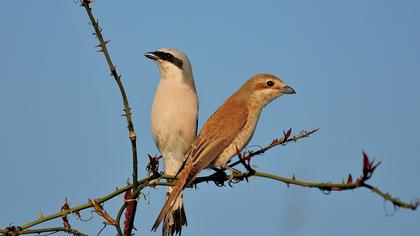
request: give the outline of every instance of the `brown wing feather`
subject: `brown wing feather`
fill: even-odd
[[[248,114],[248,108],[246,105],[246,101],[234,99],[231,97],[210,117],[191,146],[190,152],[192,155],[194,167],[201,171],[214,161],[218,156],[234,139],[244,126],[245,126]]]
[[[172,191],[168,197],[163,207],[152,228],[153,232],[157,229],[164,217],[174,205],[177,198],[184,188],[205,168],[211,164],[234,139],[244,126],[245,126],[248,114],[248,109],[244,100],[233,99],[233,95],[210,117],[195,140],[192,144],[188,152],[186,161],[178,175],[178,179]]]

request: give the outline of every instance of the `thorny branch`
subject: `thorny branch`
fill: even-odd
[[[286,132],[283,132],[283,137],[278,139],[274,139],[271,143],[264,147],[263,147],[256,151],[251,151],[245,152],[241,155],[237,150],[238,154],[239,160],[229,165],[229,167],[233,167],[240,163],[244,164],[244,162],[249,162],[252,157],[263,154],[264,153],[270,149],[277,146],[282,145],[284,146],[291,142],[296,142],[300,139],[308,137],[319,130],[319,128],[309,131],[304,130],[298,135],[291,136],[292,129],[290,129]],[[249,167],[245,165],[247,169],[251,167]]]
[[[31,234],[49,233],[53,233],[64,232],[77,236],[87,236],[87,234],[82,233],[77,230],[71,228],[61,227],[43,228],[31,230],[22,230],[17,227],[13,226],[9,226],[4,230],[0,230],[0,233],[3,233],[8,236]]]
[[[403,201],[396,197],[392,197],[391,194],[383,192],[378,188],[370,185],[366,183],[372,176],[376,168],[379,166],[380,162],[376,163],[368,158],[367,154],[363,152],[363,165],[362,174],[354,183],[351,175],[348,175],[347,182],[339,183],[316,183],[297,180],[295,176],[291,178],[287,178],[271,174],[260,172],[248,172],[242,173],[240,172],[236,173],[234,172],[230,175],[222,176],[221,180],[219,174],[215,174],[203,177],[199,177],[194,181],[193,186],[202,182],[207,182],[211,181],[217,184],[226,181],[236,183],[243,181],[252,176],[261,177],[279,181],[285,183],[288,187],[291,185],[295,185],[303,187],[316,188],[320,190],[329,192],[334,191],[341,191],[362,188],[366,188],[379,195],[385,200],[391,202],[394,206],[414,210],[420,205],[420,200],[416,199],[408,203]]]
[[[385,200],[391,202],[394,206],[414,210],[420,205],[420,201],[416,199],[410,202],[405,202],[396,197],[382,191],[378,188],[368,184],[367,182],[372,176],[379,164],[369,159],[367,155],[363,152],[363,161],[362,174],[354,181],[352,175],[349,175],[346,182],[340,183],[330,183],[320,182],[322,183],[309,182],[298,180],[294,176],[291,178],[287,178],[280,176],[262,172],[243,172],[235,172],[229,175],[222,176],[218,174],[214,174],[207,176],[196,178],[194,182],[188,187],[192,187],[204,182],[213,182],[217,183],[224,182],[230,182],[239,183],[251,177],[259,177],[274,180],[285,183],[287,187],[294,185],[303,187],[316,188],[324,192],[338,191],[342,191],[362,188],[366,188],[379,195]],[[152,175],[137,182],[138,188],[134,190],[132,194],[138,195],[145,187],[166,186],[171,186],[175,184],[177,179],[175,176],[165,175]],[[92,202],[87,202],[87,203],[47,216],[35,221],[19,227],[11,226],[10,227],[18,228],[20,232],[21,232],[28,228],[47,221],[89,208],[93,207]],[[130,184],[122,188],[116,190],[110,194],[101,198],[95,200],[96,204],[101,204],[133,188],[133,184]],[[119,211],[115,224],[119,224],[122,213],[129,202],[126,201]],[[7,228],[0,231],[6,235],[12,231]],[[174,180],[169,182],[160,180]]]
[[[92,25],[95,31],[94,35],[96,36],[100,43],[95,47],[99,48],[98,52],[102,52],[104,54],[112,75],[117,83],[121,93],[123,101],[124,109],[124,116],[126,117],[132,149],[133,172],[132,176],[135,190],[137,188],[138,174],[137,144],[136,143],[137,136],[134,130],[134,127],[131,115],[131,108],[129,105],[128,99],[121,79],[121,75],[118,74],[115,66],[114,65],[108,52],[106,44],[110,42],[105,40],[101,32],[102,30],[99,25],[99,20],[95,20],[90,5],[91,0],[83,0],[81,4],[85,9],[88,15]],[[124,230],[128,233],[124,235],[131,235],[132,230],[134,225],[134,220],[136,212],[137,205],[137,201],[131,201],[130,204],[131,213],[129,216],[129,221],[128,228]],[[131,195],[129,199],[136,199],[138,195]]]

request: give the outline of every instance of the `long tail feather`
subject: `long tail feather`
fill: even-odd
[[[180,236],[182,232],[182,227],[187,225],[187,220],[184,206],[183,201],[183,195],[182,192],[173,207],[164,218],[163,220],[162,231],[162,236],[172,236],[176,235]],[[169,193],[171,192],[173,187],[169,187]]]
[[[175,203],[182,191],[188,183],[187,181],[189,180],[191,169],[192,171],[192,164],[191,162],[187,162],[184,167],[182,171],[180,172],[179,177],[172,191],[169,195],[163,207],[152,228],[152,231],[156,231],[158,227],[164,218],[173,207]]]

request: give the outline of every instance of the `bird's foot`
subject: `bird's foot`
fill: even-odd
[[[220,187],[225,186],[224,182],[226,181],[227,177],[227,175],[225,171],[227,169],[221,168],[211,168],[216,172],[212,174],[212,178],[216,186]]]
[[[235,184],[240,182],[241,180],[242,179],[237,177],[240,176],[242,176],[242,172],[234,168],[227,165],[223,167],[222,168],[222,169],[231,171],[232,174],[227,177],[227,181],[230,187],[233,187],[232,184]]]

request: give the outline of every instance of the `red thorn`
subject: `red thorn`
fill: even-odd
[[[307,133],[309,134],[306,135],[310,135],[318,131],[320,128],[316,128],[318,129],[315,129]]]
[[[283,131],[284,136],[283,140],[286,141],[288,140],[291,134],[292,130],[291,128],[286,132]]]
[[[237,146],[235,146],[236,152],[238,156],[238,158],[242,160],[243,159],[242,154],[240,151]]]
[[[295,173],[294,175],[293,173],[292,180],[296,180],[295,175]]]
[[[369,160],[369,158],[367,154],[363,151],[363,176],[362,180],[364,181],[369,179],[372,175],[374,171],[381,163],[382,162],[379,162],[375,164],[375,160]]]
[[[272,145],[278,142],[280,140],[276,139],[273,139],[273,140],[270,145]]]
[[[369,167],[369,159],[367,154],[363,151],[363,167],[364,169]]]

